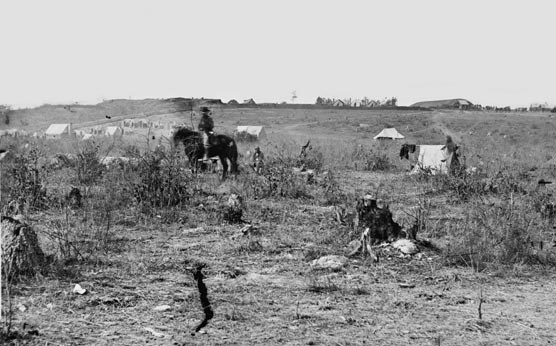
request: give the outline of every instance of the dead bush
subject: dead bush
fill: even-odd
[[[135,179],[131,179],[130,183],[134,201],[139,207],[142,213],[152,216],[156,215],[157,211],[162,208],[171,208],[181,205],[185,205],[192,196],[191,185],[192,178],[183,167],[179,160],[178,156],[173,152],[167,152],[162,148],[158,148],[156,151],[144,153],[137,158],[134,170]]]
[[[395,167],[390,160],[387,154],[383,152],[381,153],[376,151],[372,149],[367,149],[361,146],[357,146],[354,150],[351,155],[351,160],[355,169],[357,170],[370,171],[388,171]]]
[[[538,214],[533,209],[531,201],[523,197],[503,201],[495,205],[486,205],[478,199],[468,206],[465,221],[457,224],[450,237],[451,241],[444,251],[445,260],[451,264],[465,264],[479,271],[493,265],[501,265],[523,263],[537,263],[541,261],[536,250],[531,244],[539,243],[545,236],[544,231],[540,226]]]
[[[22,213],[26,213],[29,209],[44,209],[48,207],[48,201],[47,192],[44,182],[49,171],[40,164],[39,160],[42,155],[40,150],[34,146],[29,149],[24,149],[21,151],[13,151],[7,160],[4,161],[1,168],[4,172],[2,182],[2,189],[7,197],[8,203],[2,207],[7,208],[7,213],[13,215]]]

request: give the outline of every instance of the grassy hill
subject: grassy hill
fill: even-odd
[[[469,164],[474,165],[497,162],[512,162],[516,164],[539,165],[554,158],[556,143],[553,139],[553,134],[556,130],[556,119],[541,113],[500,113],[476,111],[461,111],[401,109],[358,109],[310,107],[272,107],[266,106],[236,107],[224,105],[212,108],[217,132],[231,134],[238,125],[264,125],[268,136],[268,141],[262,144],[266,151],[297,150],[298,146],[310,139],[322,151],[329,165],[345,166],[349,160],[342,152],[351,152],[359,145],[370,148],[377,148],[388,153],[393,159],[402,142],[421,144],[442,144],[446,135],[450,135],[461,145]],[[186,99],[146,99],[142,100],[110,100],[94,105],[45,105],[31,109],[16,110],[11,115],[9,128],[18,128],[28,131],[43,131],[52,123],[72,123],[77,128],[117,122],[125,118],[140,117],[153,121],[186,123],[194,126],[199,118],[191,118],[191,104],[185,104]],[[403,141],[378,143],[371,138],[385,127],[395,127],[406,137]],[[240,142],[240,151],[248,151],[253,145]],[[136,136],[129,140],[138,140]],[[3,130],[9,126],[2,125]]]
[[[19,128],[28,131],[44,131],[51,123],[73,123],[77,127],[100,121],[106,121],[106,114],[114,119],[130,117],[140,117],[154,114],[175,112],[183,109],[179,103],[160,99],[130,100],[117,99],[103,102],[96,105],[44,105],[36,108],[15,110],[11,113],[9,126],[4,125],[0,126],[1,129],[12,128]]]

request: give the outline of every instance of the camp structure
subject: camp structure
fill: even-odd
[[[418,102],[411,105],[411,107],[433,108],[434,109],[470,109],[473,105],[471,102],[465,99],[449,99],[447,100],[442,100],[428,101]]]
[[[107,126],[104,133],[106,136],[113,137],[121,137],[123,134],[123,132],[121,128],[117,126]]]
[[[267,137],[266,132],[263,126],[237,126],[236,133],[237,134],[242,133],[246,133],[252,136],[254,136],[259,140],[266,139]]]
[[[78,137],[82,137],[86,135],[87,134],[89,134],[84,130],[75,130],[75,135]]]
[[[443,173],[447,173],[447,167],[445,161],[445,145],[419,145],[418,161],[415,166],[411,173],[428,172],[434,174]]]
[[[86,140],[90,140],[94,138],[93,134],[88,133],[84,135],[81,138],[81,140],[86,141]]]
[[[51,124],[45,132],[45,136],[48,138],[66,138],[71,136],[72,134],[71,128],[71,124]]]
[[[375,140],[380,139],[391,139],[393,140],[406,138],[401,134],[394,128],[384,128],[379,134],[374,137]]]

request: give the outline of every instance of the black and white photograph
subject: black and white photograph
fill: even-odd
[[[158,0],[1,0],[0,11],[0,346],[305,345],[348,346],[369,345],[492,346],[556,345],[556,48],[554,44],[556,3],[548,0],[342,0]]]

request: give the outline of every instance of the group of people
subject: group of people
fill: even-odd
[[[200,110],[201,114],[201,118],[198,125],[198,129],[202,134],[203,138],[204,154],[202,160],[206,162],[209,158],[209,150],[211,146],[211,142],[210,141],[211,137],[214,133],[214,122],[211,116],[211,110],[207,107],[201,107]],[[258,174],[262,168],[264,159],[264,155],[258,146],[257,146],[254,151],[252,158],[251,166]]]

